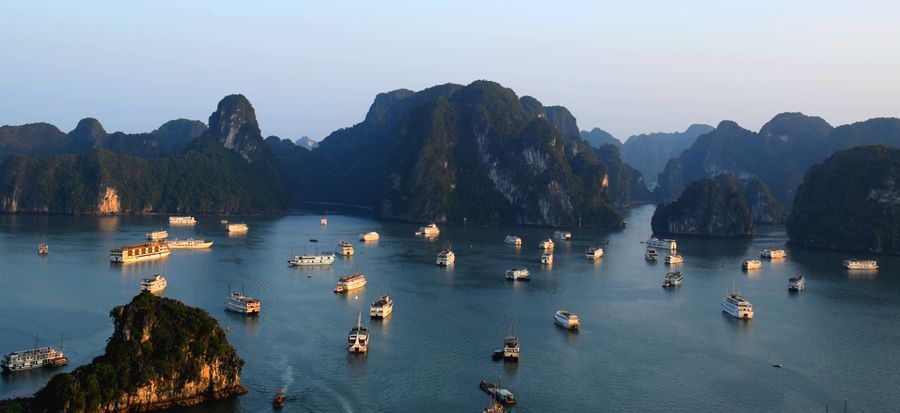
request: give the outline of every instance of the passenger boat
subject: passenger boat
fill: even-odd
[[[305,266],[328,265],[332,264],[335,259],[335,253],[331,252],[324,252],[322,253],[298,255],[292,257],[288,262],[292,266]]]
[[[683,257],[679,255],[675,254],[671,255],[667,255],[665,259],[665,264],[668,265],[674,265],[683,263]]]
[[[662,288],[667,288],[676,287],[681,285],[683,279],[682,275],[680,271],[676,272],[670,272],[666,274],[664,282],[662,284]]]
[[[153,231],[147,234],[147,240],[154,241],[159,241],[168,238],[168,232],[164,230],[160,230],[158,231]]]
[[[230,221],[226,219],[222,219],[221,221],[220,219],[220,223],[224,225],[228,224],[229,222]]]
[[[762,268],[762,264],[760,260],[752,259],[745,259],[742,263],[741,268],[748,271],[753,270],[761,269]]]
[[[48,244],[44,243],[40,243],[38,247],[38,254],[41,255],[47,255],[49,252],[49,248]]]
[[[440,252],[437,256],[436,261],[436,265],[441,266],[449,266],[455,264],[455,254],[452,250],[444,250]]]
[[[5,354],[0,362],[0,367],[3,371],[8,373],[18,371],[47,367],[60,367],[68,365],[68,359],[63,352],[52,347],[38,347],[36,337],[35,344],[35,348],[21,351],[13,352]]]
[[[226,229],[229,234],[236,234],[245,233],[249,231],[248,225],[244,223],[230,223],[226,225]]]
[[[519,338],[515,335],[514,330],[514,324],[510,330],[504,341],[503,352],[503,359],[509,361],[518,361],[520,353],[520,347]]]
[[[365,275],[362,273],[356,273],[349,276],[339,278],[339,281],[334,290],[335,293],[345,293],[355,289],[361,288],[365,286],[367,281]]]
[[[559,231],[555,231],[552,238],[563,241],[569,240],[572,238],[572,234],[569,232]]]
[[[518,236],[512,235],[507,235],[504,240],[504,243],[511,245],[517,246],[521,246],[522,244],[522,238]]]
[[[508,390],[503,388],[498,384],[494,384],[490,382],[482,380],[479,385],[482,390],[496,398],[498,401],[504,405],[514,405],[518,402],[512,392]]]
[[[595,260],[600,258],[603,256],[604,252],[603,248],[599,247],[595,247],[591,246],[586,249],[585,253],[585,257],[589,259]]]
[[[258,299],[250,297],[232,290],[226,299],[225,304],[226,311],[227,310],[243,314],[258,314],[260,311],[260,302]]]
[[[549,250],[553,250],[555,246],[554,242],[550,239],[549,238],[545,240],[544,240],[539,243],[539,247],[540,249]]]
[[[649,261],[654,262],[658,261],[658,253],[656,249],[651,247],[648,247],[645,252],[645,256],[644,257],[646,261]]]
[[[515,267],[507,270],[506,275],[506,280],[517,281],[525,281],[529,280],[530,273],[528,269],[524,267]]]
[[[380,298],[373,302],[370,308],[370,318],[379,318],[383,319],[391,315],[393,306],[393,302],[390,296],[385,293]]]
[[[786,252],[782,249],[772,249],[766,248],[761,250],[760,256],[763,258],[774,259],[782,258],[786,257]]]
[[[849,260],[844,260],[842,265],[845,269],[858,270],[872,270],[880,268],[879,267],[876,260],[869,260],[847,259]]]
[[[323,216],[320,220],[320,225],[323,226],[327,226],[328,222],[327,217]]]
[[[348,336],[348,352],[353,353],[363,353],[367,352],[369,343],[368,336],[368,331],[366,327],[361,324],[361,314],[358,314],[357,323],[352,327]]]
[[[430,224],[419,228],[415,234],[416,236],[435,237],[439,235],[440,231],[438,227],[437,227],[435,223]]]
[[[169,225],[193,225],[197,223],[197,222],[193,216],[170,216],[169,219]]]
[[[159,274],[155,274],[152,278],[145,278],[141,280],[140,286],[140,290],[149,292],[154,293],[164,290],[167,286],[167,279]]]
[[[354,248],[351,243],[346,241],[340,240],[336,247],[336,252],[341,255],[346,256],[350,256],[354,255]]]
[[[115,263],[125,263],[162,258],[168,256],[171,252],[166,243],[157,241],[153,242],[129,245],[118,248],[112,249],[110,256],[111,261]]]
[[[545,265],[552,265],[553,261],[553,255],[552,251],[546,251],[544,252],[543,252],[540,259],[542,264]]]
[[[569,330],[578,330],[580,326],[580,320],[578,316],[574,314],[564,310],[557,310],[554,315],[554,322],[558,325]]]
[[[677,244],[676,240],[672,239],[660,239],[655,237],[651,237],[646,243],[648,247],[651,247],[663,250],[668,250],[673,251],[677,250]]]
[[[372,242],[377,241],[380,239],[380,235],[376,232],[372,231],[373,232],[368,232],[360,235],[360,241],[367,242]]]
[[[723,311],[736,318],[743,319],[752,319],[754,314],[753,307],[751,303],[743,297],[733,292],[724,298],[722,305]]]
[[[805,289],[806,285],[805,277],[801,276],[795,277],[789,279],[788,288],[789,291],[793,291],[798,292]]]
[[[213,241],[197,240],[191,238],[186,240],[181,240],[177,239],[172,241],[168,241],[167,244],[170,249],[205,249],[209,248],[213,245]]]

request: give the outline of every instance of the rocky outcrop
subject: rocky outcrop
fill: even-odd
[[[743,194],[750,210],[754,223],[759,224],[783,224],[787,217],[783,207],[774,197],[765,183],[758,179],[751,179],[744,185]]]
[[[97,213],[102,215],[111,214],[116,214],[121,212],[121,204],[117,189],[107,186],[101,186],[100,197],[97,208]]]
[[[100,147],[102,142],[108,135],[98,120],[94,118],[85,118],[79,121],[75,129],[69,132],[68,136],[72,141],[75,148],[79,150],[87,150],[93,148]]]
[[[738,184],[731,176],[721,175],[714,178],[704,178],[694,182],[686,188],[676,202],[658,206],[651,220],[651,226],[654,233],[661,234],[689,235],[721,237],[749,236],[753,234],[753,221],[750,210]]]
[[[247,98],[240,94],[227,95],[220,101],[216,111],[211,114],[209,120],[209,133],[225,147],[238,153],[247,161],[252,162],[258,158],[258,151],[263,145],[263,139],[256,118],[255,111]]]
[[[604,145],[610,144],[615,146],[621,150],[622,142],[609,133],[599,128],[594,128],[590,131],[580,131],[580,137],[595,148],[599,148]]]

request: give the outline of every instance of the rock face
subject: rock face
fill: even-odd
[[[243,361],[228,343],[224,332],[213,318],[203,310],[189,307],[175,300],[160,298],[146,292],[137,296],[127,305],[115,308],[111,313],[115,327],[113,335],[109,338],[105,353],[70,373],[58,374],[30,400],[24,403],[29,412],[143,412],[196,405],[206,401],[230,397],[247,391],[239,384]]]
[[[758,179],[751,179],[744,186],[743,194],[750,210],[753,222],[757,224],[783,224],[787,217],[783,207],[774,197],[765,183]]]
[[[814,248],[888,254],[900,254],[900,156],[900,150],[879,146],[864,146],[837,152],[822,163],[811,168],[797,191],[787,229],[791,242]]]
[[[209,120],[209,133],[225,147],[238,153],[245,159],[250,162],[258,159],[258,149],[262,147],[263,140],[256,118],[254,109],[247,98],[240,94],[235,94],[224,97],[219,103],[216,111],[211,114]]]
[[[314,149],[318,147],[318,143],[307,136],[302,137],[297,139],[293,142],[298,146],[300,146],[310,150]]]
[[[611,197],[616,208],[627,208],[636,204],[652,202],[652,193],[648,190],[642,174],[622,161],[618,147],[610,144],[606,144],[594,150],[598,159],[606,166],[608,173],[608,185]]]
[[[751,212],[736,180],[728,175],[721,175],[714,178],[704,178],[694,182],[685,189],[676,202],[658,206],[651,220],[651,226],[654,233],[661,234],[691,235],[721,237],[749,236],[753,234],[753,222]]]

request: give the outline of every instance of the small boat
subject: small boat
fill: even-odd
[[[432,237],[437,237],[440,233],[439,229],[435,223],[431,223],[431,224],[421,227],[416,231],[415,236],[422,236],[431,238]]]
[[[323,226],[327,226],[328,222],[327,217],[323,216],[320,220],[320,225]]]
[[[165,230],[160,230],[158,231],[153,231],[147,234],[147,240],[154,241],[159,241],[168,238],[168,232]]]
[[[290,266],[306,266],[327,265],[331,265],[335,259],[335,253],[331,252],[324,252],[322,253],[298,255],[292,257],[288,262]]]
[[[522,238],[518,236],[512,235],[507,235],[504,240],[504,243],[511,245],[517,246],[521,246],[522,244]]]
[[[249,228],[247,224],[243,223],[230,223],[226,225],[226,231],[230,234],[239,234],[248,232]]]
[[[595,247],[591,246],[586,249],[585,253],[585,257],[589,259],[594,260],[601,258],[603,256],[604,252],[603,248],[599,247]]]
[[[317,239],[310,239],[309,241],[314,243],[318,243],[320,241]]]
[[[41,255],[47,255],[49,252],[49,248],[48,244],[44,243],[40,243],[38,247],[38,254]]]
[[[511,405],[515,405],[517,402],[515,397],[512,392],[508,390],[503,388],[498,384],[494,384],[490,382],[482,380],[479,385],[480,388],[487,393],[495,397],[501,403],[508,406]]]
[[[340,240],[336,247],[336,252],[341,255],[346,256],[350,256],[354,255],[354,249],[351,243],[346,241]]]
[[[169,216],[169,225],[193,225],[197,223],[197,222],[193,216]]]
[[[213,245],[213,241],[197,240],[190,238],[192,239],[182,240],[177,239],[172,241],[168,241],[167,244],[170,249],[205,249],[209,248]]]
[[[805,277],[801,276],[795,277],[789,279],[788,288],[789,291],[799,292],[805,289],[806,285]]]
[[[225,219],[221,219],[223,220],[220,220],[220,224],[221,224],[225,225],[229,223],[229,220]]]
[[[507,361],[513,361],[517,362],[519,360],[520,350],[519,338],[515,335],[514,330],[514,324],[510,330],[504,341],[503,352],[503,359]]]
[[[572,236],[573,235],[569,232],[559,231],[555,231],[552,238],[563,241],[570,240],[571,240]]]
[[[552,265],[553,261],[553,255],[552,251],[546,251],[544,252],[543,252],[540,259],[542,264],[545,265]]]
[[[748,271],[761,269],[762,268],[762,264],[760,260],[752,259],[746,259],[742,261],[741,267],[742,269]]]
[[[786,252],[782,249],[774,249],[766,248],[762,249],[760,255],[762,258],[773,259],[786,258]]]
[[[390,296],[385,293],[370,306],[370,317],[383,319],[391,315],[393,306],[393,302]]]
[[[515,267],[507,270],[506,275],[506,280],[517,281],[525,281],[529,280],[530,273],[528,269],[524,267]]]
[[[674,265],[683,263],[683,257],[679,255],[675,254],[676,255],[667,255],[665,259],[665,264],[668,265]]]
[[[491,358],[494,361],[498,361],[503,359],[503,356],[504,352],[502,348],[493,351]]]
[[[549,250],[553,250],[555,246],[554,242],[550,239],[549,238],[545,240],[544,240],[539,243],[539,247],[540,249]]]
[[[655,262],[659,261],[658,260],[658,253],[656,249],[651,247],[648,247],[645,252],[645,256],[644,256],[646,261]]]
[[[777,368],[781,368],[784,366],[780,363],[776,363],[772,365],[773,367]]]
[[[164,290],[167,286],[167,279],[159,274],[155,274],[152,278],[145,278],[141,280],[140,287],[140,291],[145,291],[153,293]]]
[[[231,291],[225,301],[225,306],[226,310],[248,315],[260,313],[260,302],[258,299],[250,297],[235,291]]]
[[[273,408],[282,408],[285,402],[285,393],[283,388],[281,388],[278,394],[276,394],[273,400]]]
[[[436,261],[436,266],[444,266],[444,267],[453,265],[455,262],[455,254],[452,250],[444,250],[440,252],[437,256]]]
[[[361,324],[361,312],[358,315],[357,323],[352,327],[348,336],[348,352],[353,353],[363,353],[367,352],[369,343],[368,336],[368,331],[366,327]]]
[[[879,267],[876,260],[871,260],[847,259],[849,260],[844,260],[842,264],[845,269],[856,270],[872,270],[880,268]]]
[[[376,232],[372,231],[373,232],[368,232],[360,235],[360,241],[365,242],[372,242],[377,241],[380,239],[380,235]]]
[[[365,286],[367,282],[365,275],[362,273],[356,273],[349,276],[339,278],[339,281],[334,290],[335,293],[346,293],[352,290],[361,288]]]
[[[666,274],[665,279],[662,285],[663,288],[670,288],[680,286],[682,282],[683,278],[681,272],[670,272]]]
[[[657,249],[673,251],[677,250],[677,244],[676,240],[672,239],[660,239],[655,237],[651,237],[646,243],[648,247],[659,248]]]
[[[569,330],[578,330],[580,326],[580,320],[578,316],[574,314],[564,310],[557,310],[554,315],[554,322],[559,325]]]

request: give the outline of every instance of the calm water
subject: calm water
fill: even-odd
[[[115,217],[97,218],[1,216],[0,225],[0,353],[32,347],[37,332],[43,344],[57,344],[62,329],[71,369],[100,355],[112,330],[109,309],[128,302],[137,292],[139,279],[164,270],[170,285],[163,295],[203,308],[232,330],[228,338],[246,362],[241,380],[251,391],[238,399],[195,408],[189,412],[252,412],[269,410],[272,396],[282,386],[294,397],[283,411],[480,411],[489,400],[476,386],[481,379],[501,380],[521,401],[515,412],[584,411],[821,411],[829,404],[835,410],[847,397],[853,410],[896,411],[900,408],[900,356],[896,350],[900,337],[900,260],[879,256],[879,272],[850,274],[839,267],[846,255],[788,248],[788,260],[764,263],[764,269],[747,274],[740,271],[740,261],[767,246],[784,246],[785,233],[779,228],[764,229],[754,240],[679,239],[685,284],[672,292],[659,288],[667,266],[644,262],[642,241],[647,238],[652,206],[631,210],[626,231],[609,233],[574,230],[574,239],[557,246],[553,268],[541,268],[536,242],[551,232],[541,228],[446,227],[436,242],[412,237],[415,225],[331,215],[326,229],[319,226],[319,216],[251,217],[249,235],[229,238],[216,217],[201,217],[194,229],[168,229],[173,237],[199,236],[216,241],[210,251],[175,251],[167,260],[118,266],[108,263],[108,250],[143,239],[145,232],[167,226],[165,217]],[[381,290],[388,290],[396,302],[390,320],[369,323],[372,344],[368,356],[350,356],[345,351],[346,337],[359,311],[365,312]],[[292,252],[332,249],[338,239],[352,240],[358,255],[321,269],[288,268],[286,261]],[[47,382],[54,372],[33,371],[0,378],[0,397],[28,395]],[[263,300],[261,317],[248,319],[223,311],[223,301],[229,284]],[[756,316],[750,323],[733,319],[719,312],[723,294],[734,285],[755,304]],[[522,360],[516,367],[489,360],[513,321],[522,343]],[[367,272],[368,286],[346,296],[331,293],[337,278],[357,268]],[[582,316],[582,332],[573,335],[553,325],[551,318],[556,308],[566,308]],[[532,282],[514,284],[503,279],[504,270],[519,263],[532,269]],[[435,254],[447,244],[458,253],[455,268],[434,267]],[[605,256],[595,264],[582,257],[589,243],[609,239]],[[791,296],[786,289],[788,277],[804,273],[809,285],[805,292]],[[382,234],[380,242],[361,245],[357,234],[374,229]],[[507,232],[522,235],[526,244],[519,249],[502,243]],[[35,246],[43,240],[50,244],[50,256],[38,257]]]

